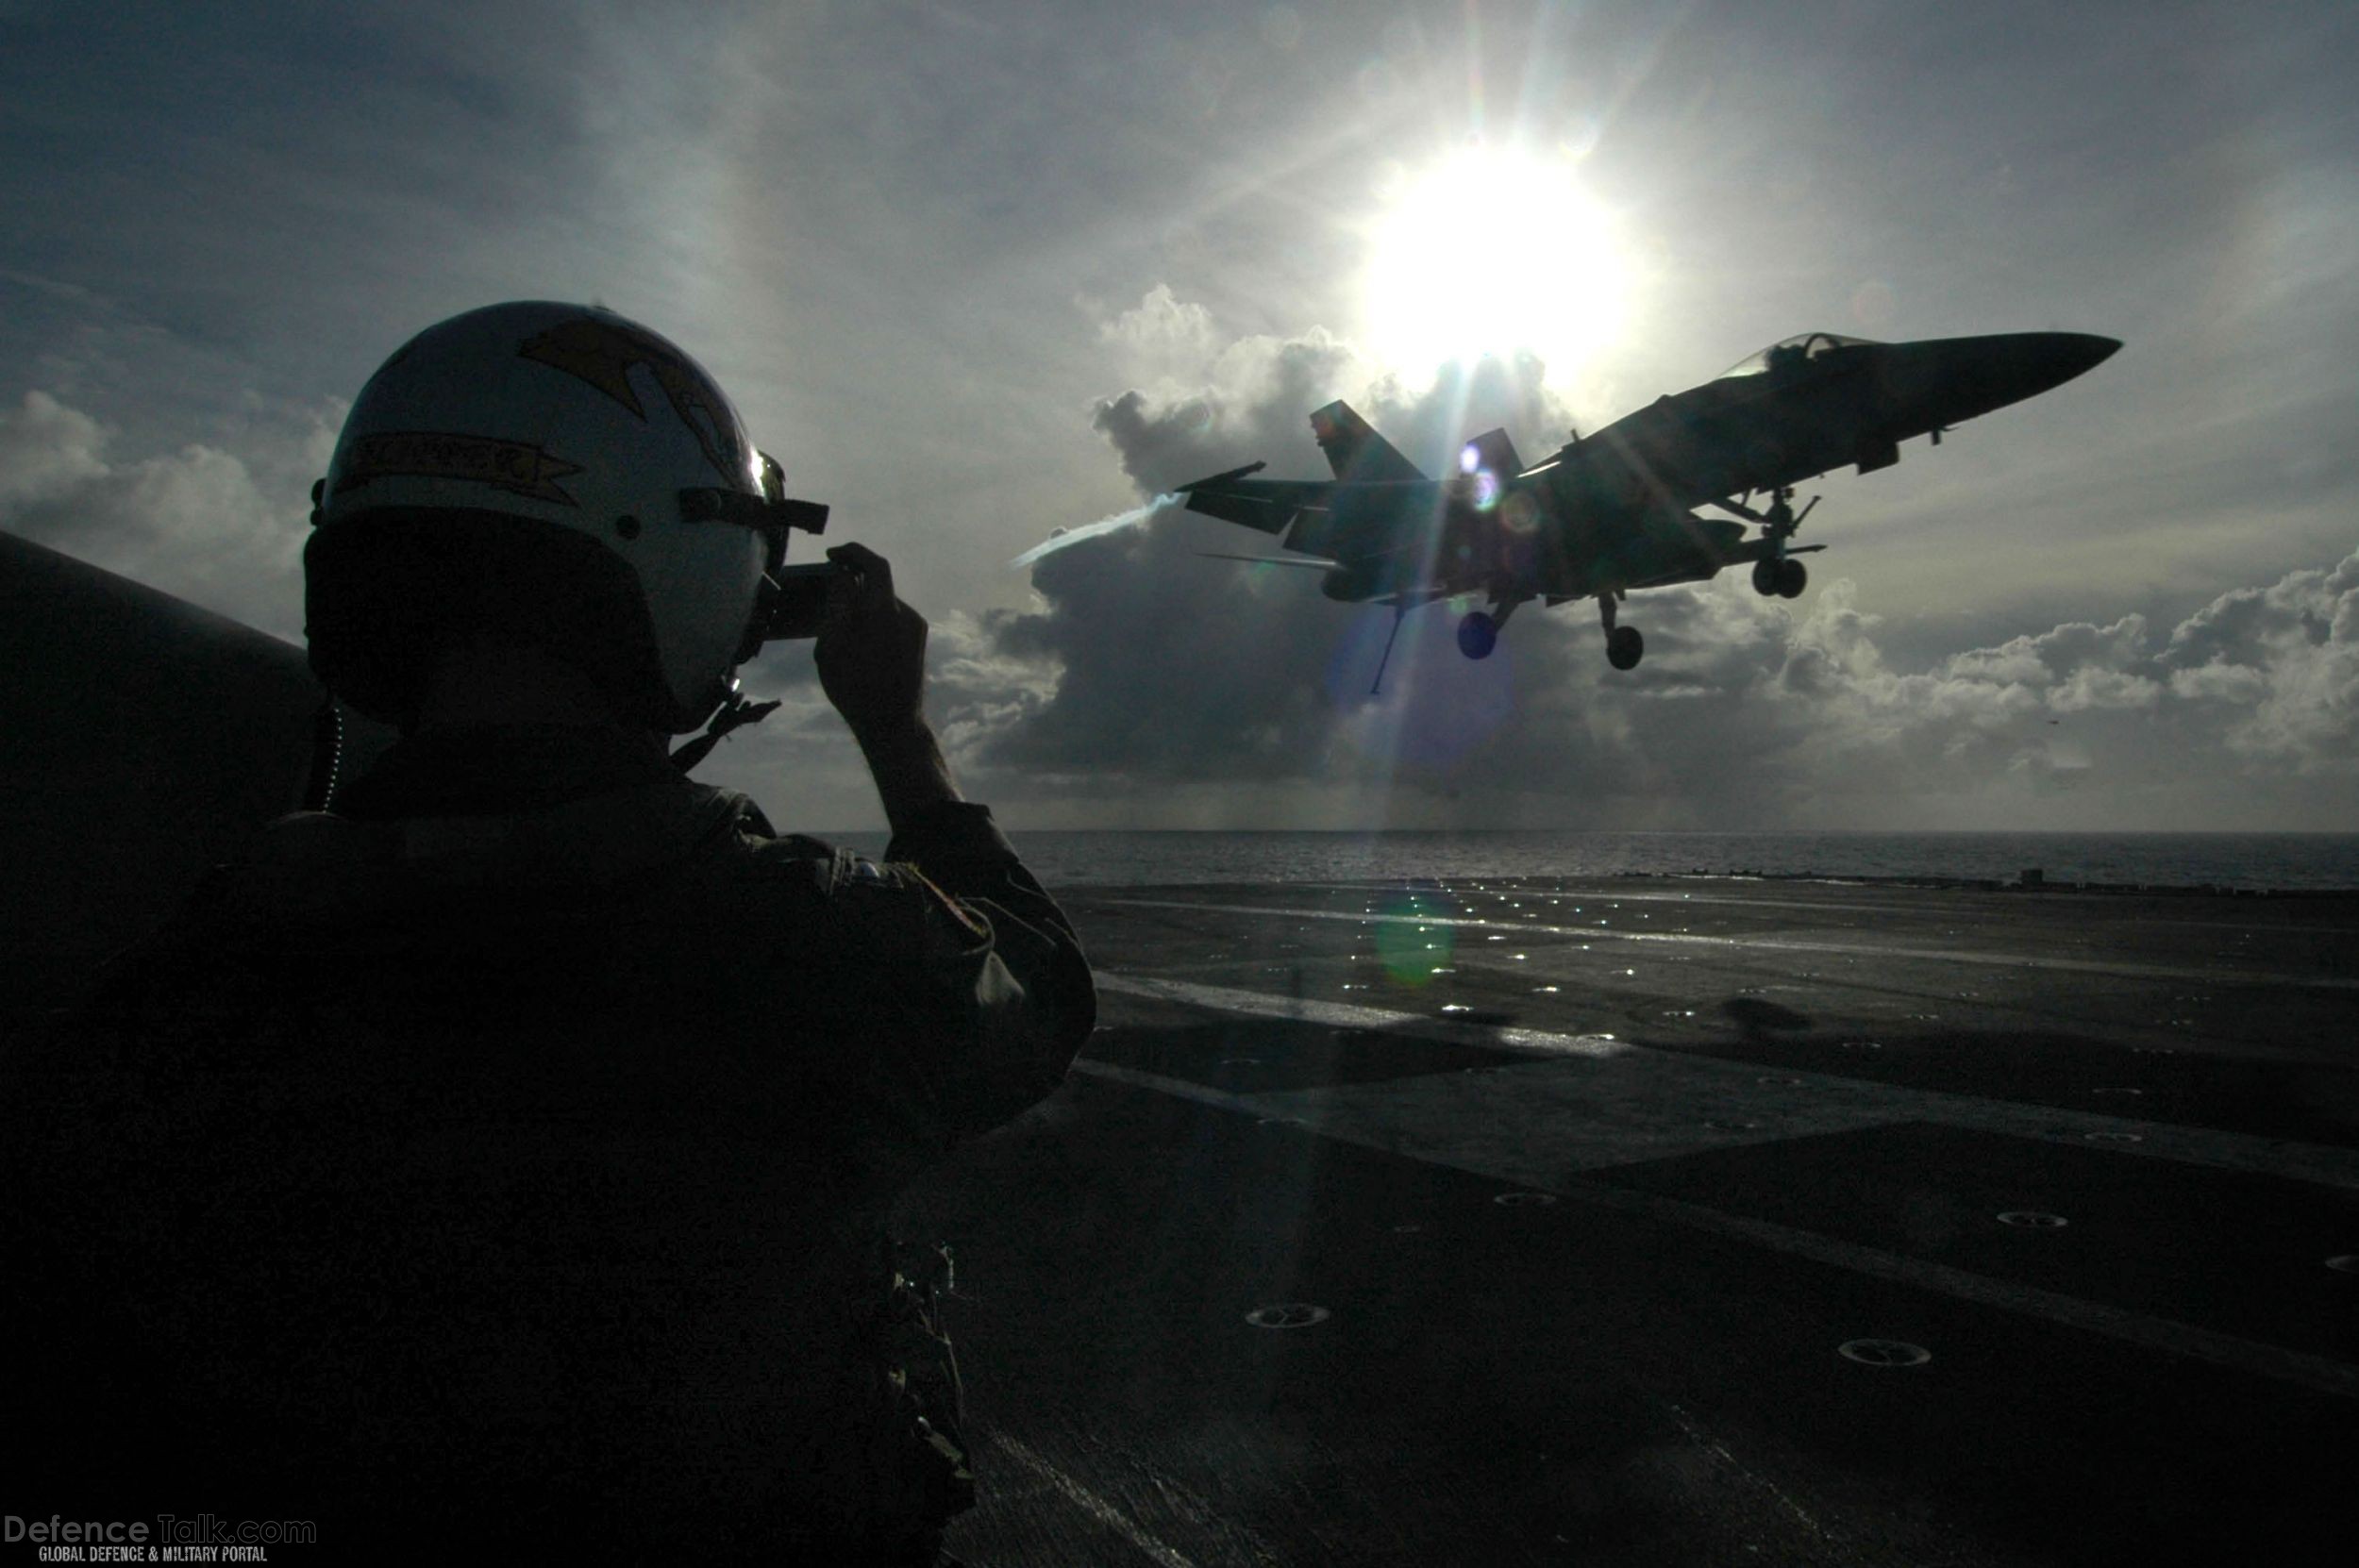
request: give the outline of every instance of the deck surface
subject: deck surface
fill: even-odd
[[[1348,884],[1095,890],[1067,897],[1100,976],[1103,1023],[1064,1091],[1016,1125],[965,1149],[905,1206],[904,1230],[952,1242],[961,1268],[952,1311],[985,1495],[951,1541],[977,1568],[1091,1564],[1956,1563],[2359,1560],[2359,901],[1660,878],[1436,885]]]

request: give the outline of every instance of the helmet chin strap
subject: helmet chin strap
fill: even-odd
[[[727,695],[702,733],[669,753],[671,761],[685,775],[705,759],[719,742],[736,729],[761,721],[782,705],[778,699],[756,704],[748,698],[737,679],[731,676]]]

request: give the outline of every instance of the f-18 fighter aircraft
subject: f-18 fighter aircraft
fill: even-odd
[[[1473,592],[1490,605],[1464,615],[1457,641],[1468,659],[1487,658],[1503,625],[1521,604],[1596,598],[1611,665],[1628,671],[1644,653],[1639,629],[1616,624],[1616,605],[1632,590],[1710,579],[1724,568],[1749,562],[1756,591],[1793,599],[1807,583],[1801,555],[1825,547],[1791,542],[1816,498],[1796,510],[1795,485],[1846,464],[1864,474],[1897,463],[1901,441],[1929,434],[1936,445],[1950,425],[2051,389],[2095,366],[2121,347],[2109,337],[2047,332],[1882,343],[1815,331],[1778,342],[1697,388],[1662,398],[1527,468],[1502,429],[1490,430],[1464,444],[1455,477],[1430,479],[1341,401],[1310,416],[1336,477],[1319,481],[1257,480],[1258,462],[1178,488],[1188,509],[1281,537],[1285,564],[1324,570],[1323,592],[1337,601],[1390,603],[1398,616],[1430,601]],[[1698,516],[1699,505],[1730,517]]]

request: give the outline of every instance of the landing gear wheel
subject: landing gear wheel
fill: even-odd
[[[1626,671],[1635,667],[1642,658],[1644,646],[1643,639],[1638,629],[1631,626],[1621,626],[1610,633],[1607,642],[1607,658],[1614,669]]]
[[[1802,593],[1807,584],[1808,575],[1804,563],[1789,557],[1779,563],[1775,591],[1779,596],[1789,599],[1797,598]]]
[[[1751,578],[1753,589],[1763,596],[1774,596],[1779,591],[1781,560],[1765,557],[1755,561],[1752,568]]]
[[[1487,658],[1495,648],[1498,633],[1497,624],[1487,612],[1478,610],[1467,613],[1462,620],[1457,630],[1457,640],[1462,652],[1467,659],[1477,660]]]

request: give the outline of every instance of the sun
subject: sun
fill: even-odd
[[[1401,182],[1374,227],[1364,302],[1369,341],[1377,356],[1405,379],[1423,384],[1449,362],[1527,350],[1543,359],[1552,380],[1562,380],[1621,333],[1629,311],[1631,270],[1614,216],[1581,188],[1570,159],[1470,147]]]

